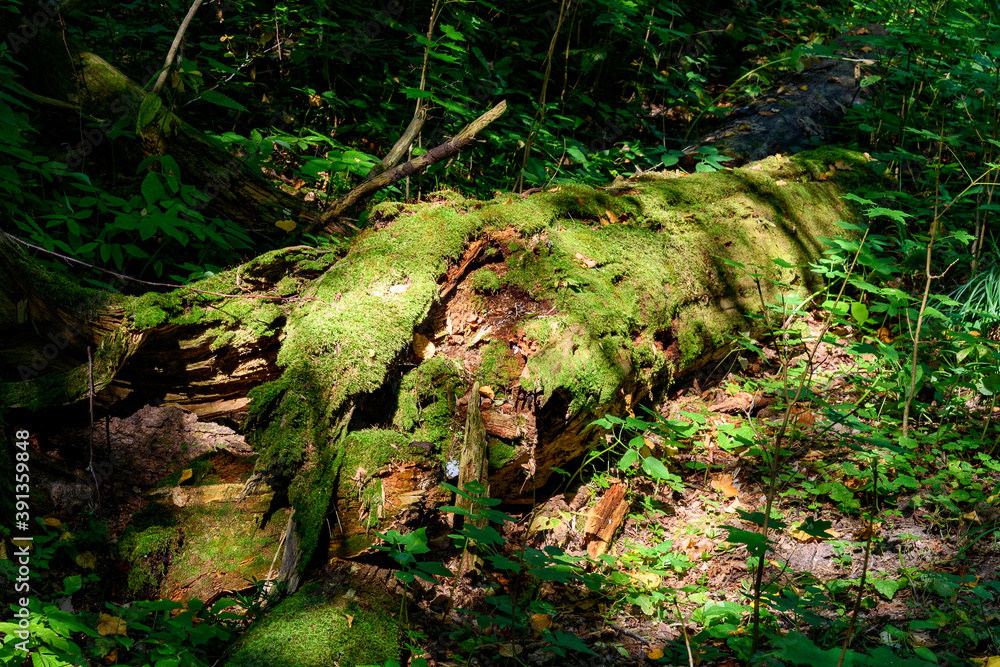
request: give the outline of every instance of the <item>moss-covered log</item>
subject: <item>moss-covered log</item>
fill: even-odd
[[[482,414],[489,440],[490,490],[510,501],[529,497],[549,480],[552,469],[583,455],[600,434],[588,424],[609,412],[619,412],[718,356],[734,332],[785,284],[805,294],[818,288],[806,264],[820,258],[823,238],[838,234],[837,222],[854,217],[839,195],[867,176],[861,155],[827,149],[786,159],[771,158],[743,169],[691,175],[650,174],[603,188],[560,186],[528,197],[504,194],[484,203],[444,191],[421,205],[383,204],[371,213],[375,226],[356,237],[345,255],[300,247],[277,251],[185,290],[98,302],[89,317],[109,324],[91,329],[88,337],[119,352],[108,352],[103,397],[110,401],[123,392],[168,400],[208,415],[240,410],[250,398],[246,428],[259,455],[258,470],[287,480],[299,538],[289,559],[300,571],[309,556],[326,551],[339,556],[356,554],[374,541],[374,531],[419,518],[446,500],[436,485],[457,462],[471,385],[477,380],[485,387]],[[26,312],[9,297],[0,310],[0,327],[25,336],[16,350],[6,350],[7,379],[16,379],[17,361],[46,339],[31,330],[80,297],[51,283]],[[20,400],[25,384],[14,381],[0,387],[4,401],[31,406],[83,397],[70,391]],[[17,252],[0,254],[0,279],[29,265]],[[48,370],[35,380],[65,387],[78,368]],[[781,268],[771,259],[779,257],[798,268]],[[843,166],[828,179],[828,164]]]

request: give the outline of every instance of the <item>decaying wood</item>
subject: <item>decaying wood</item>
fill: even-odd
[[[624,484],[615,482],[605,493],[593,509],[588,517],[584,530],[586,547],[589,555],[594,558],[606,553],[616,532],[620,526],[627,512],[629,504],[626,498],[626,489]]]
[[[468,408],[464,440],[460,457],[458,487],[464,491],[470,482],[477,482],[486,487],[485,495],[490,495],[487,477],[487,437],[482,415],[482,403],[479,383],[475,382],[472,387]],[[475,549],[470,545],[464,553],[459,568],[460,577],[471,570],[477,569],[482,562],[480,557],[475,553]],[[456,494],[456,506],[471,512],[476,512],[475,500]],[[470,518],[469,523],[478,527],[484,527],[487,522],[484,518]],[[461,515],[456,515],[456,529],[459,528],[465,518]]]
[[[506,101],[502,101],[463,129],[450,140],[399,166],[382,173],[353,189],[336,202],[332,208],[318,216],[314,222],[306,229],[306,234],[320,227],[327,227],[348,209],[370,194],[403,178],[410,176],[431,165],[457,153],[474,140],[476,135],[506,111]]]
[[[863,79],[876,71],[877,63],[870,53],[871,48],[864,49],[867,35],[886,34],[885,29],[878,26],[868,26],[840,38],[841,50],[836,58],[803,58],[805,68],[767,90],[754,101],[733,111],[710,132],[683,149],[685,154],[694,157],[703,146],[715,146],[721,154],[734,159],[725,166],[737,166],[776,154],[801,150],[817,145],[826,145],[850,108],[866,101],[872,92],[861,84]]]
[[[248,433],[268,435],[279,454],[291,430],[308,444],[285,472],[310,493],[307,505],[297,505],[292,530],[299,539],[287,541],[284,576],[300,571],[317,544],[332,532],[331,556],[355,556],[372,544],[358,520],[357,492],[337,457],[347,431],[370,429],[396,435],[423,426],[400,426],[395,406],[416,396],[417,421],[429,402],[450,407],[437,419],[468,420],[467,431],[502,438],[505,457],[489,475],[490,494],[510,502],[531,501],[559,467],[586,454],[601,435],[593,420],[624,410],[676,378],[726,354],[722,332],[744,325],[742,311],[760,306],[753,280],[714,261],[720,255],[763,266],[775,252],[804,267],[824,250],[818,237],[836,234],[836,221],[854,219],[839,193],[864,169],[863,157],[843,150],[767,161],[748,169],[670,178],[637,178],[611,191],[576,185],[494,202],[439,202],[399,213],[355,240],[347,256],[336,260],[321,250],[294,248],[271,252],[213,279],[246,291],[245,295],[209,295],[187,288],[138,304],[160,303],[165,310],[141,324],[125,316],[137,302],[119,296],[76,316],[108,352],[95,355],[95,385],[104,399],[114,390],[131,392],[137,400],[172,400],[211,416],[226,407],[240,413],[250,387],[275,377],[268,399],[256,405],[245,426]],[[17,290],[0,292],[0,332],[25,339],[17,349],[0,350],[6,374],[0,396],[21,407],[53,406],[86,396],[84,381],[76,394],[65,391],[67,375],[85,381],[87,365],[74,365],[70,354],[45,371],[48,383],[25,402],[25,384],[10,380],[10,370],[35,349],[75,301],[52,286],[58,283],[0,237],[0,279]],[[491,330],[481,341],[517,364],[494,400],[474,408],[481,395],[473,390],[467,415],[454,402],[475,378],[482,355],[472,336],[448,335],[433,323],[436,314],[463,303],[468,315],[476,256],[497,272],[528,265],[541,280],[508,285],[476,306],[476,331]],[[379,478],[385,500],[369,533],[400,525],[401,515],[426,516],[446,501],[433,494],[442,472],[436,459],[415,467],[412,453],[400,445],[381,460],[366,462],[366,479]],[[572,260],[583,242],[601,248],[606,240],[631,248],[587,265]],[[219,319],[231,311],[246,312],[242,298],[277,298],[264,327],[252,315]],[[637,298],[643,308],[610,343],[595,326],[631,312]],[[439,346],[435,356],[416,366],[410,346],[418,329]],[[670,269],[641,295],[632,279],[653,261]],[[792,281],[815,290],[808,270],[772,268],[776,283]],[[428,362],[441,365],[401,395],[399,382]],[[628,206],[628,224],[601,225],[603,212]],[[820,180],[833,155],[855,166]],[[469,456],[464,481],[482,478],[486,465]],[[686,203],[712,187],[721,201]],[[287,366],[272,361],[278,350],[296,352]],[[435,447],[451,448],[451,436],[438,435]],[[459,383],[443,396],[435,382]],[[484,238],[492,252],[469,247]],[[323,514],[335,499],[338,516]],[[449,224],[438,226],[434,214],[443,213]],[[310,531],[297,530],[308,517]],[[560,213],[573,209],[571,222]]]
[[[372,180],[382,173],[396,166],[416,139],[425,122],[427,113],[425,108],[418,100],[418,105],[413,117],[401,136],[379,164],[374,166],[367,177],[366,181]]]

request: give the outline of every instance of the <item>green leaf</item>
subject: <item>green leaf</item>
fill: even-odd
[[[801,633],[793,631],[772,641],[775,651],[772,655],[793,665],[809,665],[813,667],[838,667],[840,659],[841,648],[833,648],[825,650],[820,648],[810,639]],[[853,651],[848,651],[842,664],[846,666],[855,664],[857,653]]]
[[[861,302],[856,301],[851,304],[851,315],[857,322],[859,326],[863,326],[869,320],[869,312],[867,307]]]
[[[869,580],[873,588],[881,595],[887,599],[891,600],[897,591],[905,587],[906,583],[905,579],[895,580],[875,577],[871,577]]]
[[[136,127],[136,133],[140,132],[151,122],[162,107],[162,102],[159,95],[147,94],[143,101],[137,114]]]
[[[655,479],[662,480],[670,478],[671,474],[664,464],[655,457],[647,457],[643,459],[642,466],[643,470],[649,475]]]
[[[82,575],[75,575],[64,578],[64,590],[63,595],[68,596],[73,594],[82,588]]]
[[[246,112],[247,110],[243,105],[235,101],[223,94],[213,90],[205,90],[200,95],[201,100],[212,104],[234,110]]]
[[[618,468],[623,471],[628,469],[639,459],[639,451],[636,449],[630,449],[622,456],[618,463]]]
[[[809,517],[802,522],[798,529],[810,536],[821,539],[827,539],[831,536],[825,531],[832,527],[832,523],[828,521],[823,520],[813,517]]]
[[[151,206],[160,202],[163,198],[165,190],[159,174],[152,172],[148,172],[145,177],[142,183],[141,188],[147,206]]]

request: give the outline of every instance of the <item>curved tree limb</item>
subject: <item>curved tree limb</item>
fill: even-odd
[[[194,0],[179,28],[170,47],[162,69],[154,86],[152,93],[157,96],[162,89],[166,81],[167,76],[171,70],[181,43],[188,28],[195,14],[201,5],[203,0]]]
[[[368,195],[380,189],[457,153],[471,142],[477,134],[506,111],[506,101],[502,101],[468,125],[448,141],[409,161],[357,186],[336,202],[332,208],[316,217],[313,223],[304,232],[309,234],[319,228],[328,226],[349,208]]]

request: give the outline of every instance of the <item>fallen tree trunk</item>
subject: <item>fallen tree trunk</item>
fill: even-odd
[[[720,154],[733,159],[727,166],[739,166],[771,155],[801,151],[809,147],[828,144],[852,107],[863,103],[872,96],[871,83],[877,80],[878,64],[869,42],[877,43],[871,37],[887,35],[885,27],[870,25],[850,32],[837,40],[840,47],[836,57],[801,58],[801,71],[792,74],[745,106],[735,109],[711,131],[683,149],[685,154],[694,157],[703,147],[713,147]]]
[[[867,178],[863,156],[825,149],[788,159],[772,158],[744,169],[698,174],[649,174],[604,188],[562,186],[528,197],[505,194],[485,203],[443,191],[422,205],[382,204],[371,213],[376,226],[357,236],[345,256],[305,247],[275,251],[189,288],[128,298],[75,288],[40,271],[8,240],[0,239],[0,278],[16,288],[0,296],[0,330],[16,336],[17,344],[0,352],[5,366],[0,405],[37,409],[86,397],[87,366],[74,365],[87,343],[95,346],[101,398],[110,403],[126,394],[145,400],[165,400],[207,416],[248,411],[244,427],[259,457],[258,473],[287,482],[297,538],[282,570],[294,580],[313,554],[356,555],[373,543],[374,531],[418,520],[448,499],[436,486],[459,457],[472,382],[482,383],[491,494],[511,502],[529,500],[551,477],[553,469],[585,454],[600,435],[590,422],[608,413],[618,413],[724,353],[730,336],[784,284],[808,294],[819,286],[805,265],[821,257],[822,238],[838,234],[837,221],[854,218],[839,194]],[[73,312],[80,302],[88,305],[75,319],[92,324],[66,343],[64,354],[21,383],[18,370],[61,327],[57,313]],[[331,507],[336,514],[331,536],[325,520]],[[827,179],[827,164],[836,161],[843,167]],[[770,261],[778,256],[798,268],[783,268]],[[15,280],[19,272],[31,272],[31,282]]]

